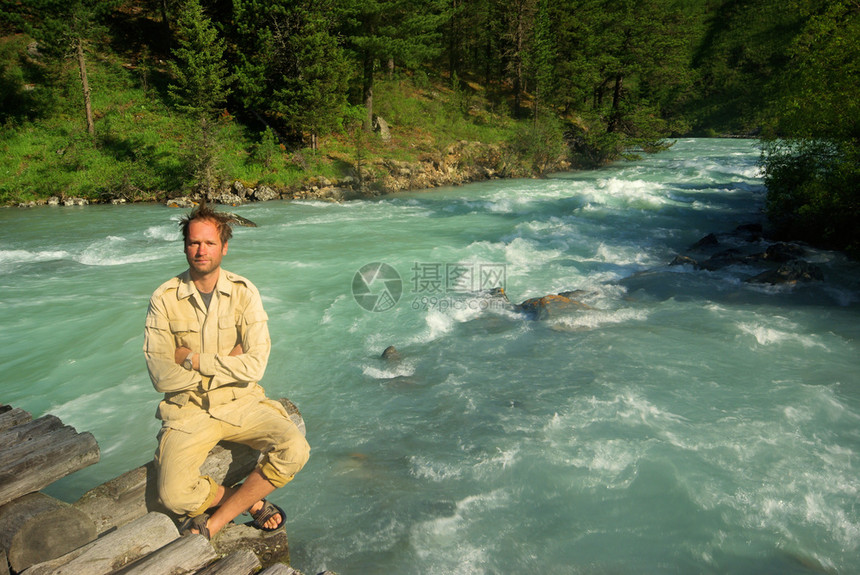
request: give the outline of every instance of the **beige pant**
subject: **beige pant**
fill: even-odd
[[[243,402],[243,425],[239,427],[213,418],[201,408],[194,418],[193,431],[183,431],[164,425],[159,435],[159,443],[155,459],[160,499],[165,506],[175,513],[196,516],[208,509],[216,497],[217,485],[212,478],[200,475],[199,471],[209,452],[220,441],[225,440],[247,445],[262,452],[263,457],[258,465],[264,477],[278,489],[289,482],[308,460],[310,448],[304,437],[279,402],[265,399],[257,403]]]

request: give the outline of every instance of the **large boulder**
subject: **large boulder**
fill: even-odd
[[[386,142],[391,140],[390,128],[387,122],[380,116],[374,116],[373,127],[375,131],[379,132],[381,139]]]
[[[180,208],[185,208],[190,209],[195,207],[198,203],[186,196],[181,197],[169,199],[166,203],[167,207]]]
[[[257,187],[253,194],[253,199],[257,201],[268,201],[280,198],[280,194],[271,188],[265,185],[262,185]]]
[[[763,272],[747,280],[749,283],[765,283],[775,285],[783,285],[781,284],[793,285],[799,282],[821,281],[825,278],[822,271],[818,266],[802,260],[793,260],[779,266],[777,269]]]
[[[567,296],[582,292],[562,292],[561,294],[549,295],[536,298],[527,299],[517,306],[516,309],[526,314],[530,319],[543,320],[565,315],[577,310],[592,309],[590,306]]]
[[[803,247],[797,244],[779,242],[768,246],[763,256],[766,260],[779,263],[786,263],[805,256],[807,252]]]

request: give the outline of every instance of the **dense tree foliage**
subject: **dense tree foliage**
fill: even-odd
[[[198,127],[196,138],[191,139],[186,149],[187,161],[191,178],[203,189],[212,189],[217,183],[216,151],[217,145],[217,114],[230,92],[232,77],[222,64],[226,44],[204,12],[198,0],[184,0],[177,17],[177,39],[170,68],[175,81],[169,85],[169,92],[179,109],[194,117]]]
[[[798,29],[787,44],[786,53],[789,63],[772,84],[770,114],[767,118],[763,164],[768,188],[768,213],[779,234],[833,247],[845,248],[860,256],[860,113],[860,6],[855,2],[836,0],[825,1],[794,0],[789,5],[792,12],[801,17]]]
[[[239,92],[244,106],[271,129],[284,134],[285,139],[301,139],[307,133],[314,143],[317,135],[329,132],[339,125],[346,103],[346,88],[348,77],[348,65],[343,48],[333,33],[337,8],[332,1],[307,1],[279,0],[262,2],[258,0],[235,0],[233,18]]]
[[[87,65],[87,54],[90,42],[101,30],[99,24],[108,12],[116,6],[116,2],[106,2],[98,0],[23,0],[18,3],[4,2],[4,8],[10,8],[6,14],[6,18],[37,41],[39,51],[54,61],[68,57],[74,58],[78,68],[82,98],[82,105],[88,133],[92,136],[95,130]]]
[[[119,27],[140,26],[130,58],[143,74],[166,60],[175,109],[211,120],[225,109],[272,146],[275,141],[286,149],[315,148],[319,137],[342,131],[362,110],[364,128],[370,130],[375,119],[374,90],[380,80],[407,80],[418,87],[443,82],[453,89],[461,114],[481,117],[470,95],[479,93],[488,111],[524,122],[511,145],[532,157],[536,173],[551,169],[561,141],[567,144],[567,158],[582,165],[598,165],[637,151],[659,149],[668,138],[679,135],[760,135],[765,141],[763,166],[771,192],[769,207],[773,221],[787,233],[800,228],[835,245],[858,244],[836,221],[856,219],[860,41],[857,0],[361,0],[1,0],[0,121],[9,124],[35,118],[48,100],[32,87],[51,80],[41,67],[64,56],[77,63],[89,131],[100,121],[89,105],[89,91],[102,89],[86,78],[87,56],[110,53],[111,40],[99,25],[111,21],[114,36]],[[24,54],[28,36],[39,43]]]

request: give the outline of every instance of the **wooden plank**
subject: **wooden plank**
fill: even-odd
[[[98,445],[92,434],[86,432],[78,434],[73,428],[66,426],[52,432],[42,440],[28,442],[0,452],[0,506],[28,493],[36,492],[57,480],[97,462],[100,454]]]
[[[154,493],[148,493],[147,489],[150,484],[155,490],[154,467],[151,461],[149,464],[131,470],[87,492],[73,505],[91,517],[100,535],[144,516],[149,512],[164,511]]]
[[[201,571],[196,575],[251,575],[260,569],[261,565],[255,554],[249,550],[239,550],[219,560]]]
[[[56,559],[34,565],[24,571],[21,575],[108,575],[138,560],[168,544],[180,536],[175,524],[168,516],[158,513],[150,513],[115,530],[92,542]]]
[[[48,435],[65,427],[61,420],[55,416],[51,415],[46,415],[42,417],[10,428],[0,433],[0,451],[4,451],[19,447],[24,443],[32,443],[36,445],[43,443]]]
[[[194,573],[212,562],[218,556],[207,539],[200,535],[188,535],[179,538],[135,563],[117,572],[117,575],[185,575]]]
[[[7,405],[0,405],[0,432],[1,432],[32,420],[31,414],[19,408],[13,408]]]

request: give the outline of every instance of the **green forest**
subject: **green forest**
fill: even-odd
[[[854,0],[133,0],[0,0],[0,203],[7,205],[75,195],[95,201],[149,201],[207,192],[227,181],[285,189],[319,177],[337,180],[383,169],[376,158],[409,162],[432,161],[457,141],[480,142],[504,150],[502,176],[539,176],[557,169],[586,169],[665,148],[677,137],[755,137],[761,141],[769,220],[776,235],[859,253],[858,159],[860,97],[860,2]]]

